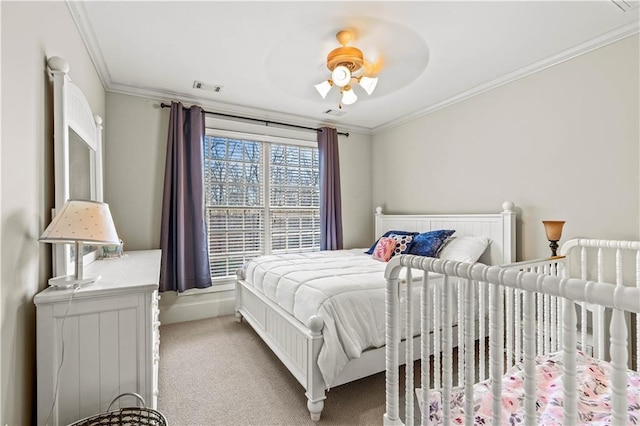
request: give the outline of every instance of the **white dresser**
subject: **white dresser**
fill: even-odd
[[[105,412],[113,398],[125,392],[135,392],[143,397],[148,408],[157,408],[157,381],[159,353],[158,291],[160,263],[160,250],[128,251],[122,258],[98,260],[86,266],[84,277],[98,277],[96,282],[75,290],[59,290],[48,288],[35,296],[34,301],[37,307],[37,425],[64,425],[91,415]],[[134,397],[122,397],[112,408],[138,405]],[[55,404],[56,381],[58,397]]]

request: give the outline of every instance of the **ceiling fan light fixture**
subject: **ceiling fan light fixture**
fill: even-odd
[[[362,76],[358,79],[361,87],[366,91],[368,95],[371,95],[375,89],[378,82],[378,78],[376,77],[370,77]]]
[[[352,75],[350,69],[343,65],[337,65],[333,70],[331,79],[336,85],[340,87],[344,87],[348,85],[351,80]]]
[[[315,88],[319,93],[321,95],[323,99],[325,99],[333,84],[331,80],[326,80],[314,86]]]
[[[356,102],[358,98],[351,87],[347,85],[343,88],[342,93],[342,98],[341,103],[345,105],[350,105]]]
[[[363,74],[371,71],[368,66],[364,58],[361,50],[355,47],[346,45],[353,39],[353,33],[348,30],[337,32],[336,37],[341,46],[331,51],[327,56],[326,66],[331,72],[331,79],[315,85],[316,89],[324,100],[333,85],[338,86],[342,95],[339,107],[352,104],[356,102],[358,98],[350,85],[357,82],[370,96],[373,92],[378,82],[378,77],[368,77]]]

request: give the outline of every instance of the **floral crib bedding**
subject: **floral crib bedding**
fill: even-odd
[[[578,420],[580,425],[606,425],[611,424],[610,404],[611,400],[610,377],[611,368],[610,364],[578,352],[577,364]],[[561,351],[553,354],[536,358],[536,417],[538,425],[563,425],[562,366]],[[503,377],[502,390],[502,425],[524,425],[524,364],[519,363],[509,369]],[[492,423],[491,411],[492,399],[489,379],[474,385],[474,425],[488,425]],[[640,425],[640,372],[629,371],[627,390],[628,400],[628,425]],[[451,393],[451,420],[453,424],[464,424],[464,389],[456,386]],[[442,423],[442,400],[440,391],[432,391],[429,398],[430,422]],[[421,389],[416,389],[417,399],[421,403]]]

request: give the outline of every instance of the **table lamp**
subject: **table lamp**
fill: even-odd
[[[550,242],[550,246],[552,253],[552,257],[557,256],[557,252],[558,244],[557,244],[561,237],[563,226],[565,223],[565,221],[541,221],[544,225],[547,238]]]
[[[68,200],[56,215],[41,235],[39,241],[53,244],[62,243],[70,243],[75,244],[75,274],[71,275],[49,278],[49,285],[58,288],[69,288],[93,282],[96,278],[83,278],[83,249],[84,243],[91,245],[116,245],[120,243],[108,205],[101,202],[86,200]]]

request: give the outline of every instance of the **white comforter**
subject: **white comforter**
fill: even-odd
[[[294,254],[261,256],[245,264],[245,280],[308,327],[309,317],[316,315],[324,320],[323,337],[324,342],[319,355],[318,363],[327,389],[350,359],[359,358],[364,350],[371,347],[382,347],[385,342],[385,286],[384,271],[387,264],[373,259],[364,253],[365,249],[328,251]]]

